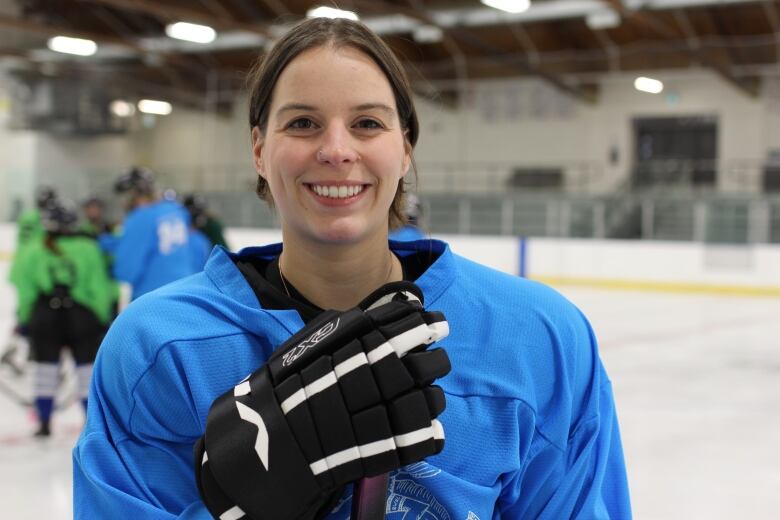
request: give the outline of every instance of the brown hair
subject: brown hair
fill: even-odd
[[[256,62],[249,74],[250,90],[249,122],[251,128],[257,127],[265,134],[269,114],[272,92],[283,70],[293,59],[306,50],[329,44],[338,47],[348,46],[363,52],[373,60],[385,74],[393,91],[401,126],[410,149],[415,146],[419,133],[419,126],[408,79],[400,63],[390,48],[372,31],[361,23],[345,19],[314,18],[300,22],[275,43],[269,52]],[[404,211],[404,179],[401,179],[390,209],[390,227],[395,228],[405,223]],[[259,175],[255,192],[269,204],[273,203],[266,180]],[[416,176],[416,168],[412,157],[412,169]]]

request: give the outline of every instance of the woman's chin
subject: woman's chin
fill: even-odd
[[[319,240],[324,243],[333,244],[352,244],[357,243],[366,237],[366,231],[365,227],[353,221],[341,221],[332,223],[326,227],[321,227],[316,234]]]

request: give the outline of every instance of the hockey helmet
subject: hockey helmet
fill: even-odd
[[[73,204],[67,201],[60,201],[59,203],[51,205],[43,210],[41,216],[42,225],[47,232],[61,234],[73,232],[78,221],[78,214]]]
[[[36,206],[40,209],[44,209],[55,204],[58,198],[57,193],[55,189],[49,186],[40,186],[36,191]]]
[[[205,225],[208,218],[207,213],[207,200],[201,195],[193,193],[184,197],[183,204],[188,211],[194,224],[198,227]]]
[[[419,198],[414,193],[409,193],[405,195],[404,206],[404,215],[409,224],[416,225],[418,222],[422,214],[422,207]]]
[[[146,168],[138,167],[132,167],[116,179],[114,187],[115,193],[124,193],[129,191],[133,191],[140,194],[151,194],[154,190],[154,175],[152,171]]]

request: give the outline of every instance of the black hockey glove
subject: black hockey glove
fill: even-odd
[[[421,291],[411,282],[395,282],[378,289],[358,307],[345,312],[325,311],[279,347],[265,365],[213,402],[207,420],[205,435],[195,445],[196,478],[202,499],[213,516],[220,519],[289,520],[313,519],[344,485],[363,477],[378,475],[437,453],[444,447],[444,432],[436,417],[445,409],[444,391],[431,383],[451,370],[445,350],[426,347],[448,335],[448,325],[442,313],[424,311]]]

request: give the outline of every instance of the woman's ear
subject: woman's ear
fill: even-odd
[[[264,172],[262,156],[264,148],[264,137],[258,126],[253,127],[251,136],[252,140],[252,147],[253,163],[256,171],[261,177],[265,178],[265,172]]]
[[[402,164],[402,169],[401,176],[404,177],[408,173],[411,162],[412,154],[412,148],[411,144],[408,139],[408,130],[405,130],[403,136],[404,156]]]

